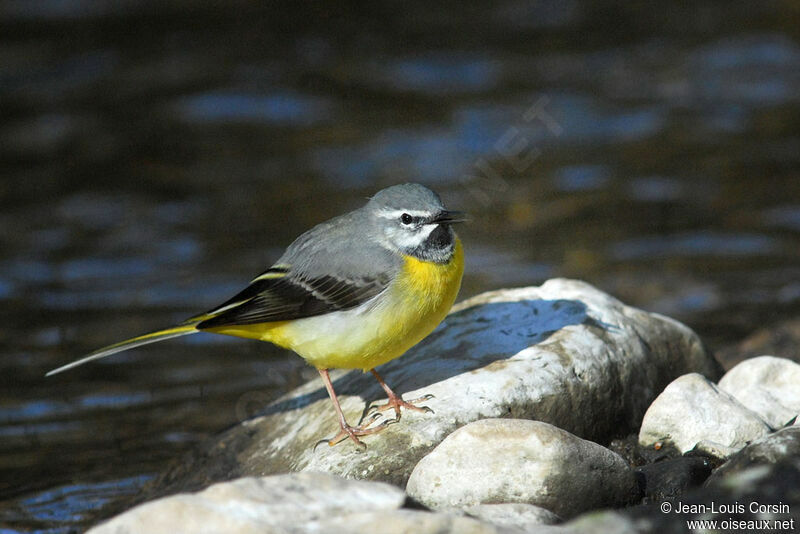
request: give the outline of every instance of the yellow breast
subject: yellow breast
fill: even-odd
[[[449,263],[441,264],[422,261],[410,256],[405,257],[401,271],[388,288],[373,302],[354,309],[291,321],[217,329],[218,333],[261,339],[292,350],[318,368],[344,368],[368,370],[400,356],[434,330],[447,314],[455,300],[459,290],[464,267],[463,247],[457,238],[454,254]]]
[[[402,273],[394,285],[392,304],[393,311],[388,314],[392,326],[384,334],[387,341],[383,354],[376,354],[369,367],[361,366],[366,370],[400,356],[431,333],[446,316],[453,304],[459,291],[464,268],[463,249],[460,240],[456,239],[454,254],[449,263],[441,264],[422,261],[413,257],[406,257]]]
[[[463,251],[460,240],[456,239],[454,254],[450,261],[445,264],[426,262],[410,256],[405,257],[404,267],[393,288],[397,295],[399,309],[394,310],[401,316],[406,316],[411,332],[424,331],[422,335],[411,344],[415,344],[434,329],[444,318],[452,306],[459,290],[464,266]]]

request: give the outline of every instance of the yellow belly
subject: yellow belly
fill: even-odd
[[[464,266],[462,245],[457,238],[453,259],[444,265],[421,261],[412,257],[406,257],[402,271],[382,295],[372,302],[353,309],[290,321],[215,328],[211,332],[267,341],[294,351],[316,368],[343,368],[368,370],[400,356],[434,330],[448,313],[459,291]]]

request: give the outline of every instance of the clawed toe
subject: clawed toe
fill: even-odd
[[[362,436],[370,435],[381,431],[390,425],[400,421],[402,408],[425,413],[435,413],[428,406],[416,406],[416,403],[427,401],[434,398],[430,393],[410,401],[405,401],[390,389],[374,368],[370,370],[388,395],[388,400],[386,404],[375,406],[371,406],[364,412],[361,424],[356,427],[352,427],[347,423],[336,395],[327,369],[318,369],[318,370],[339,417],[340,429],[339,433],[327,442],[329,446],[333,446],[349,438],[362,451],[366,449],[366,445],[358,438]],[[393,419],[386,419],[374,426],[370,426],[381,418],[382,412],[392,408],[397,416]],[[327,440],[322,440],[314,445],[314,451],[322,443]]]
[[[349,430],[341,429],[339,433],[331,439],[327,441],[328,445],[332,447],[348,438],[350,438],[358,448],[362,451],[366,450],[366,444],[359,440],[357,436],[363,434],[357,434],[352,428],[348,427]]]
[[[369,427],[381,414],[376,414],[363,425],[356,427],[352,427],[348,425],[342,427],[337,435],[329,440],[322,440],[315,445],[314,450],[321,443],[327,442],[329,446],[333,446],[349,438],[362,450],[366,450],[366,445],[357,437],[365,436],[377,433],[383,430],[387,427],[397,422],[396,419],[385,420],[375,426]]]
[[[377,420],[381,418],[382,415],[380,411],[374,410],[368,410],[366,416],[367,416],[366,420],[362,422],[361,427],[367,427]]]
[[[371,414],[373,415],[391,409],[395,411],[397,419],[399,420],[401,416],[401,408],[424,413],[435,413],[432,409],[426,406],[417,406],[415,403],[424,402],[433,398],[433,395],[425,395],[407,402],[398,396],[390,397],[388,401],[384,404],[370,407],[367,411],[367,415]]]
[[[313,452],[316,452],[317,448],[322,444],[326,443],[330,443],[328,439],[322,439],[315,443],[315,444],[312,449]]]

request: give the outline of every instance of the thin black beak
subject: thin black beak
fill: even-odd
[[[434,219],[430,221],[430,224],[440,224],[438,223],[452,224],[465,222],[467,219],[465,213],[460,211],[452,211],[444,210],[437,214],[437,215]]]

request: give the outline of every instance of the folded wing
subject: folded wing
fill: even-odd
[[[254,280],[249,286],[223,304],[196,318],[200,320],[195,327],[200,330],[224,326],[254,324],[267,322],[291,320],[354,308],[370,300],[385,290],[390,281],[387,275],[369,276],[348,278],[326,275],[313,277],[293,272],[290,266],[282,266],[279,273],[278,268],[273,268]]]

